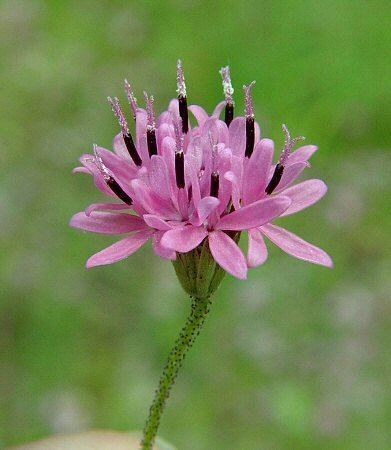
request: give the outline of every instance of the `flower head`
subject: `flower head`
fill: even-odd
[[[177,274],[185,289],[193,295],[209,294],[217,287],[225,271],[241,279],[246,278],[248,268],[262,264],[267,258],[265,236],[286,252],[300,259],[327,266],[332,266],[331,259],[325,252],[273,223],[276,219],[298,212],[319,200],[328,189],[321,180],[310,180],[291,186],[308,164],[308,159],[317,149],[309,144],[292,151],[294,146],[302,137],[292,139],[284,124],[283,128],[286,136],[284,149],[276,165],[272,164],[274,145],[270,139],[261,139],[259,126],[255,119],[251,92],[254,82],[245,87],[245,116],[233,117],[232,87],[228,67],[221,70],[226,101],[218,105],[211,116],[199,105],[188,105],[182,63],[178,60],[177,71],[178,98],[171,101],[169,107],[156,120],[153,105],[153,98],[145,93],[146,109],[139,108],[129,83],[124,83],[135,120],[136,133],[134,141],[118,98],[108,98],[122,131],[114,139],[114,152],[94,145],[94,155],[83,155],[80,160],[83,165],[74,171],[92,174],[97,188],[117,202],[95,203],[72,218],[71,226],[92,232],[126,236],[114,244],[89,258],[87,267],[109,264],[127,258],[151,238],[155,253],[165,259],[173,260]],[[248,233],[249,245],[246,257],[237,243],[244,232]],[[228,104],[232,106],[228,115],[230,120],[220,120],[221,110]],[[195,116],[196,126],[189,126],[188,110]]]

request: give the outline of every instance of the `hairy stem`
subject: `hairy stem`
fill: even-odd
[[[157,388],[154,399],[149,411],[149,415],[145,425],[141,447],[142,450],[151,450],[156,436],[160,421],[163,412],[172,387],[175,382],[179,369],[188,351],[192,346],[202,327],[209,310],[210,304],[209,296],[204,298],[192,298],[191,311],[184,326],[181,331],[169,355]]]

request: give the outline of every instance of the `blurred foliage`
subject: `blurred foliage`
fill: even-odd
[[[162,423],[161,434],[180,449],[389,449],[391,411],[386,381],[390,371],[389,345],[390,239],[390,152],[387,142],[390,119],[390,82],[385,59],[390,47],[389,2],[337,0],[322,2],[305,0],[285,1],[176,0],[139,2],[112,0],[1,0],[0,5],[1,62],[0,67],[0,165],[0,261],[0,435],[4,444],[17,444],[53,433],[94,428],[141,429],[165,358],[189,306],[170,265],[154,256],[148,248],[113,266],[84,271],[85,258],[114,240],[108,237],[81,233],[67,227],[71,215],[101,198],[88,177],[70,175],[79,155],[96,142],[109,148],[117,128],[105,98],[122,92],[122,80],[126,75],[140,94],[143,88],[154,94],[161,109],[175,93],[175,63],[178,56],[184,60],[190,100],[212,109],[222,96],[218,68],[230,63],[239,109],[242,104],[241,85],[256,78],[255,105],[265,135],[282,144],[281,122],[287,123],[294,134],[302,134],[321,148],[306,176],[326,179],[330,193],[317,206],[283,222],[300,235],[329,251],[336,261],[333,271],[300,262],[272,248],[266,265],[251,272],[246,283],[227,277],[216,296],[212,313],[179,378]]]

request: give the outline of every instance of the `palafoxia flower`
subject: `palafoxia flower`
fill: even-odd
[[[75,172],[91,173],[99,190],[118,201],[94,204],[72,217],[71,226],[92,232],[110,234],[126,234],[124,238],[89,258],[86,267],[110,264],[128,257],[152,238],[154,253],[164,258],[172,260],[179,278],[186,291],[194,295],[211,293],[218,285],[225,271],[241,279],[246,278],[247,269],[262,264],[268,257],[263,235],[286,252],[300,259],[331,267],[333,262],[325,252],[273,223],[275,219],[295,213],[317,202],[326,193],[327,187],[321,180],[310,180],[291,186],[308,164],[308,159],[316,150],[315,146],[307,145],[292,151],[299,138],[292,139],[284,124],[285,144],[276,166],[272,164],[274,145],[270,139],[261,139],[259,126],[255,119],[252,94],[253,82],[244,87],[245,99],[245,116],[234,117],[233,89],[228,66],[221,70],[225,100],[219,104],[211,116],[199,105],[188,105],[184,73],[182,63],[177,61],[177,97],[159,117],[155,117],[153,97],[144,93],[146,108],[140,108],[129,83],[125,80],[125,89],[135,122],[134,138],[118,98],[108,98],[122,131],[114,139],[114,153],[95,145],[93,153],[81,156],[82,167],[75,168]],[[248,253],[246,258],[238,245],[239,236],[246,231],[249,237]],[[194,115],[195,126],[189,121],[189,111]],[[225,108],[225,120],[220,120],[220,114]]]

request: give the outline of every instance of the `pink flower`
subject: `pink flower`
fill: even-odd
[[[140,109],[129,83],[125,81],[125,88],[135,122],[134,139],[118,98],[108,99],[121,127],[121,133],[114,137],[114,152],[94,145],[94,155],[84,154],[80,160],[83,165],[74,171],[92,174],[96,187],[104,193],[121,201],[94,204],[71,218],[71,226],[92,232],[126,236],[88,259],[87,267],[109,264],[126,258],[152,238],[154,252],[163,258],[176,260],[176,268],[179,278],[183,266],[185,282],[187,278],[200,279],[201,259],[207,254],[216,261],[213,278],[221,269],[241,279],[246,278],[247,269],[263,263],[267,257],[264,235],[290,255],[318,264],[332,266],[331,258],[323,251],[272,223],[275,219],[298,212],[319,200],[328,189],[321,180],[310,180],[291,186],[306,166],[316,147],[304,146],[292,153],[292,148],[299,138],[291,139],[285,125],[286,141],[285,146],[277,164],[272,166],[274,143],[268,139],[261,139],[259,126],[255,120],[251,90],[255,82],[245,87],[246,115],[234,118],[233,90],[228,67],[221,70],[225,100],[219,104],[210,117],[199,105],[188,105],[186,88],[182,65],[179,60],[177,68],[178,98],[171,101],[167,109],[157,119],[154,112],[153,97],[145,93],[146,109]],[[246,259],[237,243],[243,231],[248,231],[249,247]],[[195,263],[195,275],[190,273],[191,269],[190,255]],[[189,119],[189,110],[195,119],[194,127]],[[220,120],[220,114],[225,108],[225,120]]]

